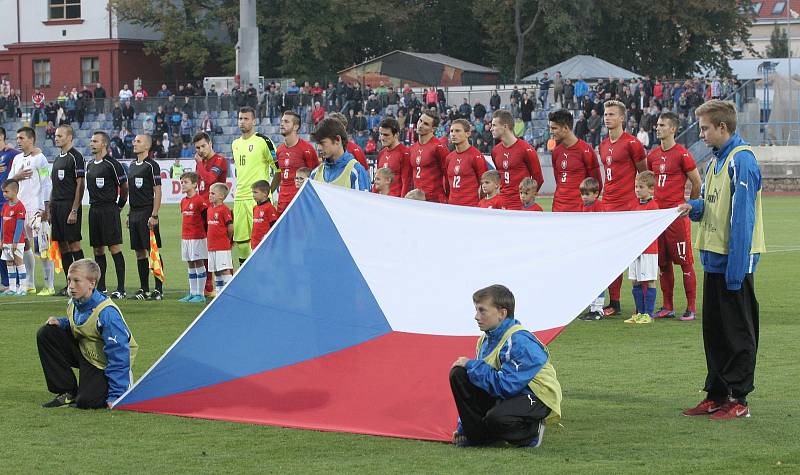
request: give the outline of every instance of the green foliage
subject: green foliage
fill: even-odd
[[[771,58],[786,58],[790,56],[789,43],[787,30],[779,27],[777,23],[776,23],[770,37],[770,43],[766,49],[766,57]]]
[[[0,387],[0,454],[4,473],[111,473],[132,471],[145,473],[499,473],[533,470],[551,473],[633,474],[664,473],[797,473],[800,468],[800,430],[796,424],[798,367],[796,350],[800,332],[793,284],[800,264],[798,208],[800,197],[764,197],[764,216],[769,252],[762,256],[756,278],[761,320],[756,389],[748,398],[753,415],[750,419],[714,423],[702,418],[680,417],[680,410],[699,401],[705,370],[700,322],[657,321],[652,325],[624,325],[619,318],[601,322],[574,322],[549,346],[564,392],[562,424],[547,428],[542,448],[534,450],[491,448],[457,449],[447,444],[348,434],[289,429],[120,411],[63,409],[43,410],[37,405],[49,399],[34,342],[36,329],[51,315],[64,314],[65,299],[32,296],[0,299],[0,315],[3,319],[2,380]],[[179,255],[180,213],[177,205],[165,205],[160,212],[168,298],[161,302],[119,301],[120,306],[140,346],[133,372],[138,379],[197,316],[202,306],[175,302],[186,291],[186,272]],[[126,249],[129,291],[138,282],[131,252]],[[676,272],[676,306],[683,308],[681,273]],[[623,310],[631,310],[630,283],[623,284]],[[534,313],[518,308],[520,320],[535,318]],[[63,274],[56,275],[57,285],[64,282]]]

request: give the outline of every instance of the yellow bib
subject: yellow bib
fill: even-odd
[[[314,181],[323,182],[347,188],[351,188],[351,175],[354,168],[358,161],[355,159],[351,159],[346,165],[342,173],[338,177],[331,181],[326,181],[324,177],[324,163],[319,165],[316,170]]]
[[[548,356],[548,360],[534,377],[528,384],[528,386],[538,399],[551,409],[551,413],[546,418],[546,422],[557,422],[561,417],[561,406],[562,394],[560,384],[557,379],[555,370],[550,361],[549,352],[545,346],[533,335],[534,339],[540,344]],[[519,331],[526,331],[522,325],[513,325],[505,332],[496,346],[483,360],[493,368],[499,371],[502,365],[500,358],[500,351],[513,334]],[[480,354],[481,347],[487,335],[483,334],[479,339],[476,348],[476,357]]]
[[[104,351],[104,344],[102,336],[97,328],[97,322],[100,312],[105,308],[109,306],[114,307],[119,313],[122,318],[122,313],[109,297],[96,306],[87,320],[82,325],[77,325],[74,319],[74,312],[75,308],[73,303],[68,304],[67,313],[71,330],[74,337],[78,342],[79,348],[84,358],[91,364],[99,369],[104,370],[107,365],[107,361]],[[138,349],[138,345],[131,333],[129,339],[130,361],[130,366],[132,367]]]
[[[732,192],[731,179],[728,173],[731,161],[736,153],[746,150],[752,152],[752,147],[745,145],[733,148],[727,156],[723,165],[718,173],[716,173],[717,157],[713,159],[706,172],[704,198],[704,211],[700,222],[696,245],[700,250],[709,251],[724,255],[728,255],[732,209]],[[766,253],[762,219],[761,191],[759,189],[756,194],[755,209],[755,222],[750,253]]]

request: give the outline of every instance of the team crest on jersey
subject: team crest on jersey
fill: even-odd
[[[103,177],[99,177],[95,180],[97,188],[103,188],[104,184],[104,179]]]
[[[508,170],[508,162],[509,164],[508,160],[504,160],[502,163],[504,169]]]
[[[610,155],[608,155],[606,159],[607,166],[612,164],[612,156]],[[611,150],[608,151],[611,152]]]
[[[416,159],[416,165],[420,165],[421,161],[421,156],[418,156]]]
[[[565,170],[566,170],[567,166],[567,162],[566,160],[562,160],[561,163],[561,168]]]
[[[262,210],[260,213],[260,217],[262,218],[264,217],[264,213]]]
[[[290,161],[287,157],[287,159],[285,159],[285,165],[287,168],[290,164]],[[288,158],[288,153],[287,156]]]
[[[190,203],[188,207],[189,210],[193,210],[193,203]]]
[[[254,148],[253,144],[250,144],[248,147],[248,151],[251,152],[252,152]]]
[[[65,170],[58,170],[58,176],[59,180],[63,180],[65,176]]]
[[[143,177],[135,177],[134,183],[137,188],[141,188],[143,185]]]
[[[666,170],[666,164],[662,163],[659,168],[661,173],[664,173]]]
[[[456,175],[460,174],[460,166],[458,165],[457,164],[454,168],[454,172]]]
[[[214,213],[214,219],[217,220],[218,218],[218,213]]]

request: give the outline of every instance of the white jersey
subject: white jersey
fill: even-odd
[[[33,155],[27,155],[20,153],[14,157],[9,177],[12,177],[26,169],[31,169],[33,173],[30,178],[24,180],[20,180],[18,197],[25,207],[28,214],[32,216],[37,211],[43,211],[45,208],[44,201],[49,201],[52,187],[48,162],[43,154]]]

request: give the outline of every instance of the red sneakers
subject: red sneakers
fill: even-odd
[[[750,417],[749,407],[739,402],[738,400],[729,398],[723,405],[710,416],[710,420],[727,420],[742,417]]]
[[[722,406],[717,402],[710,399],[705,399],[696,406],[692,408],[684,410],[681,415],[688,416],[699,416],[712,414],[718,411],[724,407],[724,403]]]

